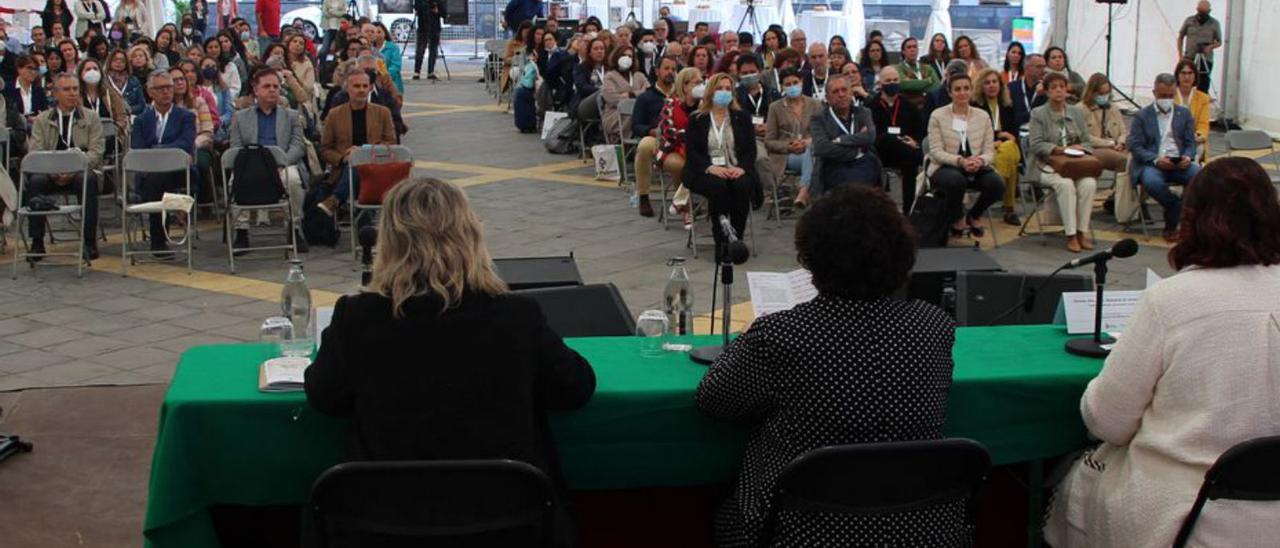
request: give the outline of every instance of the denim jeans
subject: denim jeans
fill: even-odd
[[[808,146],[802,154],[788,154],[786,168],[791,171],[798,171],[800,175],[799,183],[801,188],[808,188],[811,182],[813,165],[812,148]]]
[[[1159,202],[1164,210],[1165,230],[1172,230],[1178,226],[1182,202],[1181,198],[1174,194],[1169,187],[1171,183],[1188,185],[1201,168],[1193,162],[1185,169],[1177,169],[1166,171],[1152,165],[1142,166],[1137,172],[1137,181],[1152,198]]]

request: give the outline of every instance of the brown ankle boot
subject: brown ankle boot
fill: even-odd
[[[639,198],[638,207],[640,216],[645,217],[654,217],[654,211],[651,205],[649,195],[641,195]]]

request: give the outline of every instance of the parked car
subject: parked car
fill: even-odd
[[[368,3],[372,19],[382,22],[390,31],[392,40],[403,43],[413,40],[414,20],[411,0],[382,0]],[[281,22],[282,26],[291,26],[296,19],[302,19],[304,32],[313,39],[320,35],[322,18],[321,3],[315,0],[304,2],[282,2],[282,13]],[[290,4],[294,6],[287,10],[285,6]],[[248,4],[251,10],[252,4]]]

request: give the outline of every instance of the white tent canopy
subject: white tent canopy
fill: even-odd
[[[952,34],[952,25],[949,10],[951,4],[950,0],[932,0],[932,9],[926,29],[925,38],[930,38],[936,34],[940,33],[947,37],[949,42]],[[922,48],[922,52],[926,48]]]

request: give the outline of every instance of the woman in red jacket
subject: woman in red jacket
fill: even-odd
[[[690,116],[696,110],[699,98],[703,95],[703,75],[700,69],[689,67],[680,71],[677,75],[670,95],[667,99],[659,120],[659,134],[661,142],[656,158],[661,163],[663,170],[677,187],[669,213],[683,215],[686,231],[692,227],[692,218],[688,209],[689,191],[682,185],[682,174],[687,157],[684,139]]]

